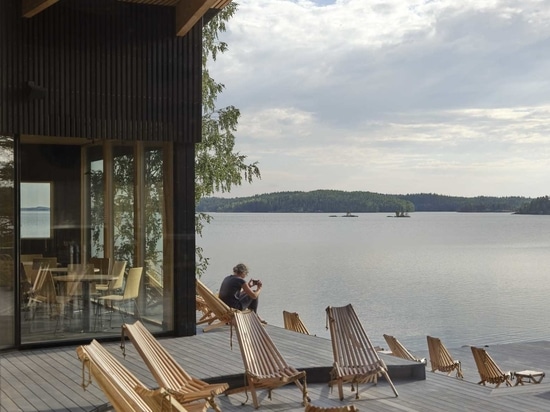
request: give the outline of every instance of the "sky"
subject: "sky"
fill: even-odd
[[[272,192],[326,189],[394,194],[431,193],[455,196],[516,196],[537,197],[550,195],[550,0],[427,0],[423,1],[381,0],[294,1],[290,0],[237,0],[238,9],[219,38],[228,44],[228,50],[209,65],[212,77],[226,87],[217,102],[219,107],[233,105],[241,111],[234,149],[247,157],[247,162],[257,162],[263,178],[215,196],[239,197]]]

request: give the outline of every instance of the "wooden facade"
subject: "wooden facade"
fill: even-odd
[[[20,163],[34,164],[50,156],[55,157],[63,167],[48,170],[48,180],[52,177],[57,181],[55,198],[62,200],[72,214],[66,216],[73,229],[55,233],[50,242],[22,239],[16,230],[14,256],[40,242],[45,251],[60,249],[59,244],[78,237],[79,225],[83,218],[79,196],[81,185],[80,163],[67,174],[66,162],[79,161],[82,144],[107,141],[123,144],[171,143],[169,157],[171,175],[166,180],[170,185],[169,223],[173,249],[168,252],[173,260],[173,323],[170,332],[176,336],[195,335],[195,273],[194,146],[201,138],[202,104],[202,25],[231,0],[1,0],[0,5],[0,137],[13,138],[15,158],[15,214],[19,214],[18,185],[23,181],[38,181],[47,177],[38,170],[21,170]],[[14,320],[17,326],[21,300],[16,297]],[[15,326],[15,347],[21,346],[20,332]],[[22,140],[38,145],[21,150]],[[84,143],[74,144],[74,138],[83,139]],[[17,273],[19,265],[15,259],[14,269]],[[19,276],[15,274],[16,290]]]
[[[20,16],[20,0],[0,1],[0,133],[8,135],[19,134],[125,140],[199,142],[201,126],[201,24],[195,25],[185,37],[175,37],[175,12],[173,8],[99,0],[95,6],[88,1],[61,1],[28,20]]]

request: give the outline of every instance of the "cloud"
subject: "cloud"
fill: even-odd
[[[541,1],[484,1],[464,0],[367,2],[362,0],[312,1],[248,0],[239,2],[239,8],[222,37],[230,49],[211,65],[212,76],[227,87],[219,100],[220,105],[234,104],[242,113],[237,134],[237,150],[260,162],[263,180],[234,190],[231,195],[260,193],[273,190],[311,190],[326,188],[402,193],[425,191],[457,195],[544,195],[549,166],[550,142],[547,121],[550,110],[550,9]]]

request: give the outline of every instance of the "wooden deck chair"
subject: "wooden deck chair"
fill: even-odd
[[[257,390],[268,389],[270,400],[272,390],[290,383],[295,383],[302,393],[304,407],[309,403],[306,380],[306,371],[300,371],[289,365],[278,350],[255,312],[251,311],[235,312],[233,319],[245,370],[246,387],[235,390],[229,390],[227,394],[250,389],[255,409],[259,407]]]
[[[352,385],[352,391],[356,390],[356,400],[360,397],[358,383],[377,383],[378,377],[383,376],[390,385],[397,398],[398,394],[389,376],[385,362],[380,358],[378,354],[350,303],[345,307],[326,307],[328,327],[330,331],[334,359],[334,363],[329,384],[331,388],[334,383],[338,383],[339,398],[343,401],[343,384],[350,381]]]
[[[507,386],[512,386],[511,379],[512,374],[510,371],[506,372],[502,371],[487,352],[485,349],[471,346],[471,350],[481,379],[481,381],[477,383],[485,385],[486,383],[495,384],[497,389],[502,383],[506,383]]]
[[[164,389],[150,390],[136,377],[115,358],[100,344],[95,339],[88,345],[81,346],[76,349],[78,357],[82,363],[82,386],[84,390],[91,384],[93,378],[104,393],[113,408],[118,412],[126,412],[133,411],[137,412],[186,411],[206,411],[206,403],[198,403],[189,408],[185,408],[175,400],[173,396]]]
[[[203,329],[204,332],[230,324],[234,314],[241,311],[237,309],[231,308],[209,289],[198,279],[196,279],[196,290],[214,315],[197,323],[197,325],[207,323],[210,325]]]
[[[304,412],[357,412],[358,410],[354,405],[350,405],[333,407],[321,407],[315,406],[311,404],[307,404]]]
[[[186,405],[190,402],[194,402],[198,400],[206,400],[216,412],[221,410],[215,400],[215,397],[228,389],[229,385],[225,383],[213,384],[209,384],[197,378],[190,376],[181,366],[164,348],[148,330],[144,326],[139,320],[132,324],[126,324],[122,325],[122,333],[121,348],[125,350],[125,342],[124,337],[127,336],[133,344],[153,375],[158,385],[171,393],[181,404]]]
[[[284,328],[288,330],[294,331],[308,335],[310,334],[307,328],[299,317],[298,313],[294,312],[283,311]]]
[[[456,377],[462,379],[463,375],[461,367],[461,362],[458,360],[454,360],[439,338],[427,336],[429,354],[432,372],[438,371],[445,372],[449,375],[456,369]]]
[[[387,343],[392,355],[398,357],[405,359],[422,363],[426,363],[426,359],[421,359],[417,357],[412,354],[400,343],[398,339],[390,335],[384,334],[383,336]]]
[[[201,296],[197,294],[196,297],[196,310],[200,312],[201,312],[201,316],[199,320],[198,321],[199,324],[203,323],[207,323],[210,321],[214,321],[215,319],[215,314],[211,311],[209,307]]]

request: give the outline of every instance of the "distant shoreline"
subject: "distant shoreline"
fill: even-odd
[[[49,212],[50,210],[50,208],[48,207],[39,206],[35,207],[23,207],[19,210],[24,211],[33,211],[40,212],[44,211],[45,212]]]

